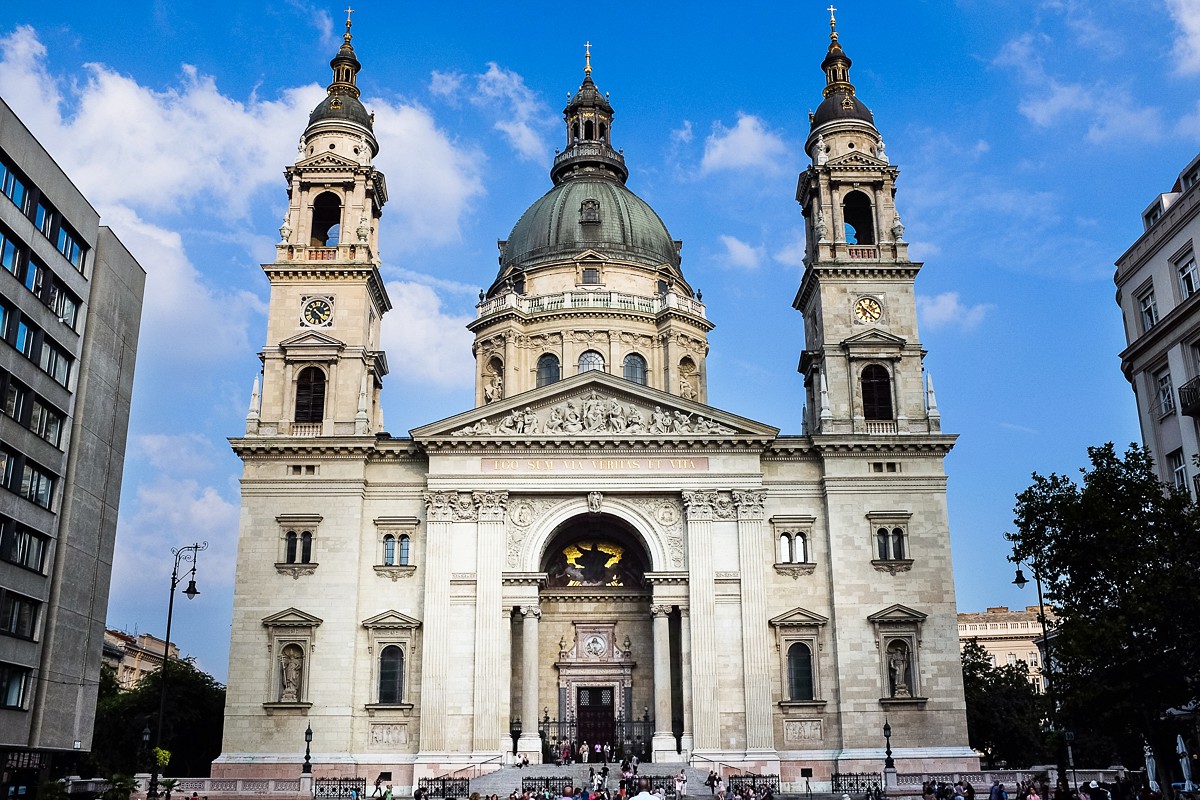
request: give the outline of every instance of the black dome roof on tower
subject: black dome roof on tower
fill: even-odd
[[[373,131],[373,119],[359,99],[360,92],[356,84],[356,76],[361,67],[351,42],[351,23],[348,17],[342,44],[334,58],[329,62],[333,72],[333,80],[327,88],[327,95],[310,114],[309,126],[324,120],[336,120],[354,122]]]
[[[811,129],[838,120],[859,120],[874,126],[873,112],[856,96],[856,90],[849,78],[849,72],[852,62],[841,47],[836,29],[836,23],[831,10],[830,23],[831,28],[829,49],[821,66],[826,75],[827,83],[823,91],[824,99],[811,117]]]
[[[628,173],[622,153],[611,146],[612,105],[592,80],[589,51],[582,84],[563,110],[567,133],[567,147],[555,157],[550,173],[554,186],[524,212],[505,241],[501,242],[500,272],[492,288],[493,292],[516,272],[592,250],[656,270],[663,267],[681,279],[679,245],[672,238],[662,220],[648,204],[625,186]]]

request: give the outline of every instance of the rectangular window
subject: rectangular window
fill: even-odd
[[[18,253],[18,246],[16,240],[0,228],[0,263],[6,270],[15,275],[18,273],[19,266]]]
[[[24,707],[30,671],[26,668],[0,662],[0,707],[19,709]]]
[[[600,272],[598,268],[589,268],[583,268],[582,279],[583,284],[600,284]]]
[[[23,468],[21,483],[18,494],[44,508],[50,508],[52,503],[54,486],[54,477],[45,472],[39,467],[27,461]]]
[[[12,488],[16,468],[17,460],[16,454],[7,450],[0,450],[0,479],[4,488]]]
[[[1138,297],[1139,309],[1143,332],[1147,332],[1158,322],[1158,314],[1155,296],[1153,290],[1151,290]]]
[[[81,269],[82,261],[82,257],[84,250],[77,237],[69,231],[65,225],[62,225],[59,230],[57,240],[57,248],[62,255],[77,269]]]
[[[1155,373],[1154,377],[1157,394],[1157,402],[1160,415],[1166,415],[1175,411],[1175,405],[1173,387],[1171,376],[1169,371],[1165,370],[1161,372]]]
[[[45,299],[46,304],[51,308],[62,323],[74,330],[78,314],[79,303],[72,293],[57,280],[52,280]]]
[[[36,328],[22,320],[17,323],[17,333],[14,345],[21,353],[31,360],[35,359],[37,332]]]
[[[56,447],[60,444],[63,417],[59,412],[45,405],[39,400],[33,400],[32,411],[29,428]]]
[[[47,268],[31,256],[26,263],[23,282],[27,289],[40,296],[44,281],[48,272]]]
[[[11,167],[4,161],[0,159],[0,191],[12,201],[23,213],[26,209],[27,191],[26,186]]]
[[[1190,252],[1177,263],[1182,296],[1185,300],[1200,290],[1200,274],[1198,274],[1195,258],[1193,254]]]
[[[39,363],[42,369],[64,387],[68,387],[72,362],[72,358],[56,346],[45,341],[42,346]]]
[[[1187,479],[1186,466],[1184,456],[1182,449],[1178,449],[1168,454],[1167,459],[1169,469],[1171,473],[1171,482],[1176,489],[1187,490]]]
[[[5,390],[4,401],[4,414],[21,423],[29,397],[29,390],[11,378]]]
[[[33,639],[40,603],[34,599],[15,594],[7,590],[0,601],[0,633],[21,638]]]
[[[55,214],[52,208],[49,207],[45,200],[39,200],[35,209],[35,224],[45,237],[50,238],[52,232]]]
[[[3,527],[0,531],[0,559],[41,573],[47,546],[47,538],[30,530],[21,527],[11,520],[4,520]]]

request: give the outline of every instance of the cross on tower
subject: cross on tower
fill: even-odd
[[[351,19],[351,15],[354,10],[349,5],[345,11],[347,13],[346,26],[347,30],[349,30],[352,24]]]
[[[585,74],[591,74],[590,55],[590,41],[585,42]]]
[[[837,10],[835,6],[830,5],[827,10],[830,12],[830,21],[831,29],[835,29],[836,23],[834,12]]]

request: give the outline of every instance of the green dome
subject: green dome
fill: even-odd
[[[678,271],[679,255],[675,244],[661,219],[648,204],[618,181],[610,178],[573,177],[558,184],[528,208],[515,225],[503,249],[501,260],[502,273],[510,268],[523,269],[546,261],[571,257],[588,249],[656,267],[666,264]]]

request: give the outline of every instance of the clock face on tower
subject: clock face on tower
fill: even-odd
[[[865,323],[871,323],[876,322],[880,319],[882,312],[881,304],[875,299],[870,297],[865,297],[859,299],[855,304],[853,309],[854,317],[859,321]]]
[[[333,311],[330,301],[325,298],[311,298],[304,305],[302,315],[302,323],[310,327],[323,327],[331,324]]]

